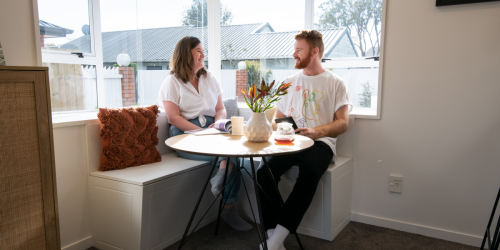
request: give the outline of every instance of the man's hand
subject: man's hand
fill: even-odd
[[[322,136],[320,134],[315,128],[299,128],[295,130],[295,133],[300,135],[308,137],[314,140]]]

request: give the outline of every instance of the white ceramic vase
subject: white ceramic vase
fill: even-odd
[[[268,141],[272,134],[273,129],[271,124],[266,117],[266,113],[257,113],[253,112],[250,118],[246,123],[244,127],[244,134],[248,141],[253,142],[264,142]]]

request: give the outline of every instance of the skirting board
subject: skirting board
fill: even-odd
[[[86,238],[61,248],[63,250],[85,250],[91,247],[92,245],[92,236],[90,236]]]
[[[472,235],[436,228],[400,221],[384,218],[359,213],[355,213],[351,212],[351,221],[352,221],[388,228],[405,232],[412,233],[445,240],[478,247],[481,245],[483,237],[479,236]]]

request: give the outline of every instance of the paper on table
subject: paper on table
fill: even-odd
[[[213,128],[199,129],[186,131],[183,133],[188,133],[196,135],[203,135],[216,134],[220,134],[231,133],[232,129],[231,122],[231,120],[227,119],[222,119],[215,122]]]
[[[228,132],[217,130],[219,129],[211,128],[207,128],[209,129],[205,129],[197,132],[191,133],[194,135],[203,135],[220,134],[227,134]]]

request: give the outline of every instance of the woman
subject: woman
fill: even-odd
[[[222,101],[222,90],[217,80],[211,73],[206,71],[203,64],[205,56],[199,39],[195,37],[183,37],[176,45],[170,63],[171,73],[164,81],[161,86],[158,98],[158,105],[163,106],[170,124],[170,136],[176,136],[184,133],[184,131],[213,127],[215,121],[226,118],[226,111]],[[241,184],[241,180],[239,176],[235,176],[238,171],[231,171],[236,162],[236,158],[231,158],[229,165],[228,183],[224,193],[224,199],[227,200],[224,211],[221,216],[233,229],[243,231],[250,230],[254,227],[239,217],[236,211],[235,205],[239,189]],[[219,163],[219,170],[215,176],[211,179],[212,186],[211,191],[216,197],[223,188],[223,181],[227,159],[222,159]],[[209,161],[213,163],[214,157],[197,155],[181,152],[177,153],[182,157],[188,159],[202,161]],[[231,192],[228,190],[233,186]]]

